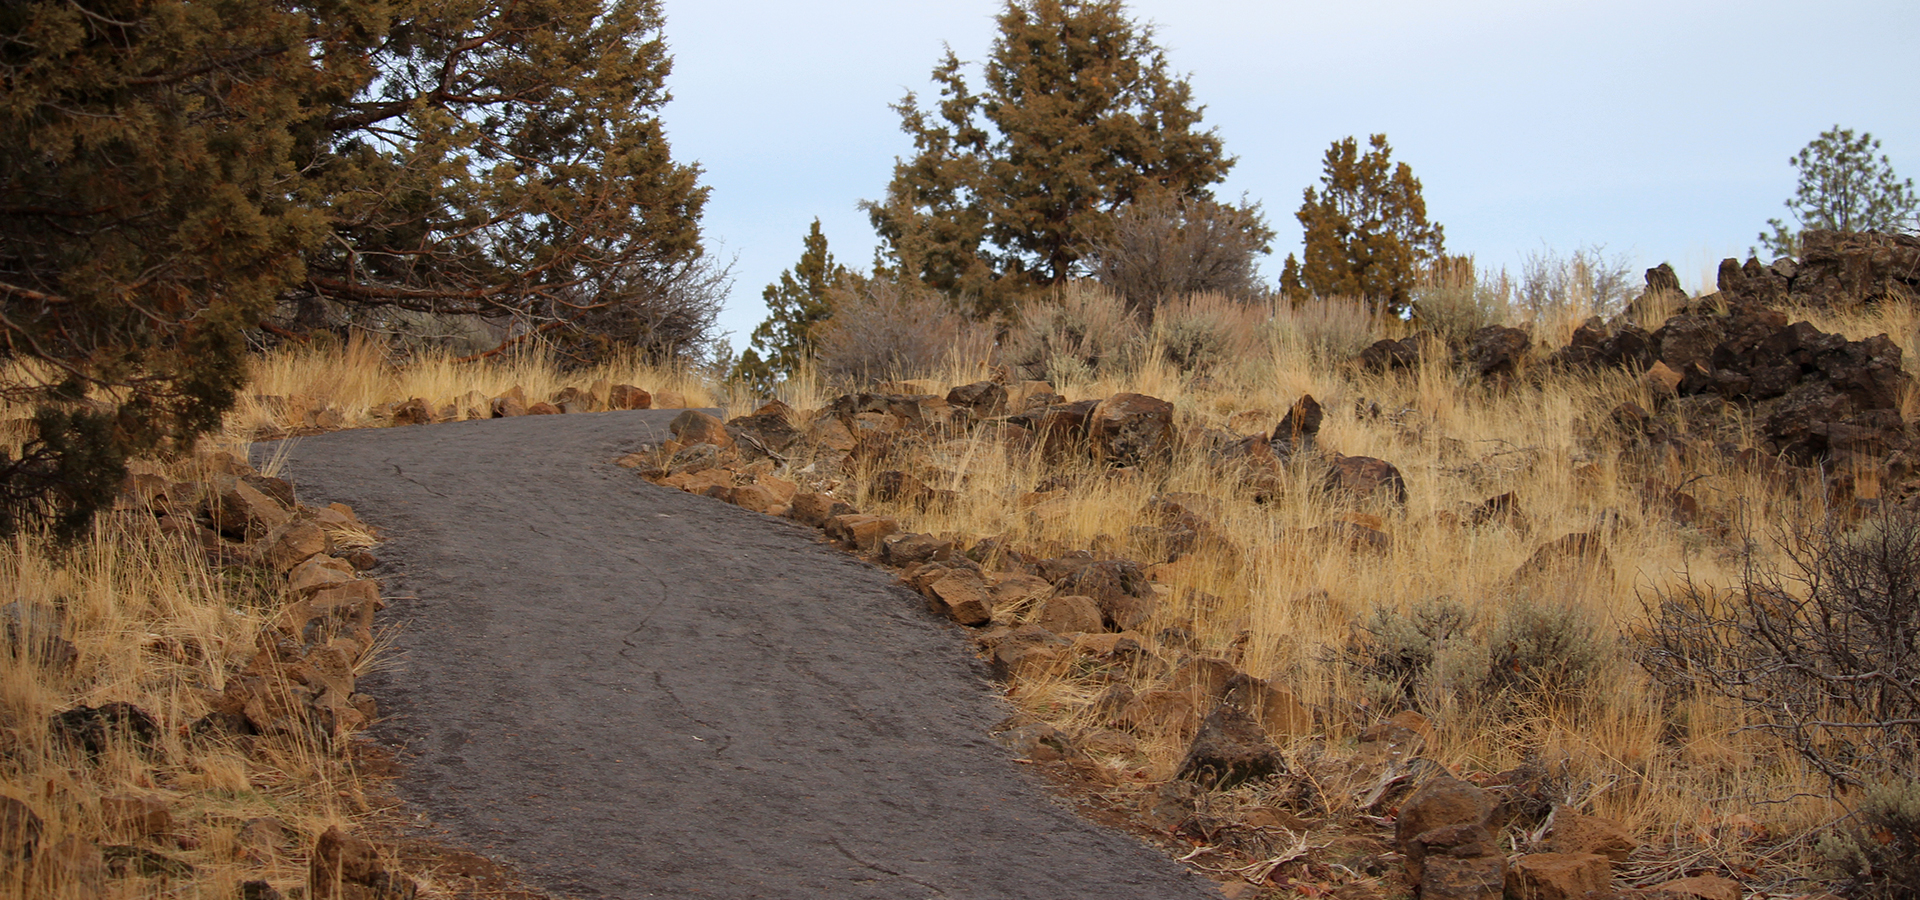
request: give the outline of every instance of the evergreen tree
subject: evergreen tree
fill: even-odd
[[[898,161],[885,200],[863,204],[883,242],[886,259],[897,272],[951,294],[969,297],[981,315],[1009,309],[1028,291],[1084,274],[1086,248],[1107,236],[1114,213],[1133,198],[1156,192],[1204,199],[1233,165],[1215,131],[1199,129],[1202,107],[1194,106],[1187,80],[1173,74],[1148,29],[1132,22],[1121,0],[1009,0],[997,19],[999,31],[983,69],[983,92],[975,94],[966,82],[962,62],[950,51],[931,73],[942,97],[935,110],[925,110],[911,93],[895,108],[916,149],[912,158]]]
[[[762,294],[770,315],[753,332],[749,345],[735,369],[735,376],[752,384],[763,393],[770,393],[775,381],[792,376],[816,352],[818,327],[830,317],[829,290],[851,277],[851,272],[834,261],[817,217],[803,243],[803,253],[795,267],[780,274],[778,282],[768,285]]]
[[[333,60],[309,54],[309,19],[288,6],[251,0],[90,0],[0,4],[0,239],[0,335],[4,338],[0,399],[33,411],[34,429],[17,455],[0,452],[0,533],[43,520],[70,538],[117,492],[129,455],[186,443],[217,425],[243,378],[244,330],[256,324],[279,292],[302,276],[300,252],[318,244],[325,216],[288,196],[299,128],[313,125],[312,99],[343,83]]]
[[[26,0],[0,6],[0,308],[0,398],[34,412],[34,430],[18,453],[0,455],[0,533],[44,519],[71,536],[116,492],[129,455],[186,444],[217,425],[243,380],[246,337],[280,300],[506,316],[555,337],[576,336],[586,349],[617,340],[668,357],[704,341],[724,289],[724,271],[703,259],[697,222],[706,197],[696,168],[672,162],[657,115],[670,67],[655,0]]]
[[[699,220],[708,196],[696,166],[673,163],[659,117],[671,68],[658,0],[399,0],[390,22],[337,15],[321,19],[343,37],[362,27],[380,31],[375,41],[339,41],[364,77],[361,87],[335,104],[305,165],[307,197],[327,211],[334,236],[309,255],[304,294],[348,305],[508,317],[553,336],[589,336],[635,344],[655,357],[681,355],[706,339],[725,283],[702,254]]]
[[[1353,137],[1335,142],[1324,156],[1320,190],[1308,187],[1296,217],[1305,230],[1303,255],[1297,260],[1290,254],[1282,273],[1281,288],[1289,298],[1349,296],[1381,303],[1390,314],[1404,314],[1410,310],[1415,279],[1420,269],[1443,260],[1443,227],[1428,221],[1420,184],[1405,162],[1393,164],[1386,136],[1378,133],[1370,138],[1371,151],[1361,154]]]
[[[1800,173],[1794,198],[1785,203],[1798,227],[1791,228],[1781,219],[1769,219],[1770,232],[1758,235],[1762,246],[1776,256],[1798,256],[1800,232],[1808,229],[1893,232],[1913,228],[1920,205],[1911,179],[1898,179],[1886,155],[1873,158],[1881,143],[1864,131],[1857,138],[1852,130],[1833,126],[1788,160]]]

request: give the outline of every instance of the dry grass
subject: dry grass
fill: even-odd
[[[1523,694],[1492,701],[1469,684],[1443,685],[1425,706],[1439,734],[1436,758],[1460,770],[1493,772],[1547,761],[1566,773],[1568,801],[1690,848],[1720,841],[1729,816],[1751,818],[1776,837],[1803,835],[1837,815],[1821,782],[1781,749],[1744,730],[1741,714],[1695,698],[1666,697],[1628,657],[1633,633],[1647,625],[1646,599],[1690,576],[1699,584],[1729,586],[1739,577],[1739,549],[1747,536],[1766,541],[1766,523],[1821,520],[1829,515],[1818,479],[1776,480],[1740,468],[1715,453],[1655,456],[1636,451],[1608,428],[1608,412],[1623,401],[1658,407],[1644,384],[1623,374],[1547,377],[1511,388],[1477,384],[1440,365],[1389,375],[1363,374],[1333,362],[1362,341],[1304,337],[1297,309],[1264,324],[1265,350],[1199,372],[1183,370],[1156,351],[1103,367],[1054,366],[1056,390],[1073,400],[1132,390],[1174,402],[1182,433],[1266,431],[1303,392],[1316,396],[1328,411],[1320,443],[1341,453],[1389,459],[1405,474],[1411,500],[1405,510],[1339,502],[1313,487],[1310,465],[1292,471],[1272,498],[1257,503],[1233,471],[1198,452],[1183,452],[1165,469],[1115,475],[1082,460],[1052,460],[969,437],[932,443],[912,464],[929,485],[959,492],[959,502],[930,511],[878,501],[859,492],[869,473],[855,473],[839,491],[859,509],[898,516],[909,529],[970,541],[990,536],[1038,557],[1079,549],[1154,562],[1159,548],[1130,536],[1156,492],[1189,491],[1221,499],[1217,522],[1233,546],[1208,548],[1153,570],[1167,600],[1148,631],[1179,627],[1195,634],[1201,655],[1244,655],[1244,669],[1288,686],[1319,715],[1319,741],[1347,742],[1364,726],[1393,712],[1337,659],[1363,616],[1443,596],[1463,603],[1484,641],[1517,604],[1569,605],[1600,629],[1593,681],[1559,697]],[[1886,305],[1849,313],[1791,309],[1789,316],[1856,339],[1887,332],[1913,361],[1920,315],[1911,307]],[[1581,531],[1603,535],[1612,566],[1576,577],[1523,577],[1517,572],[1541,544]],[[1024,707],[1069,730],[1094,724],[1086,708],[1098,686],[1066,676],[1027,680],[1013,691]],[[1308,538],[1306,530],[1356,513],[1381,515],[1393,549],[1379,556]],[[1686,487],[1703,512],[1691,522],[1674,520],[1642,486],[1647,477]],[[1462,524],[1475,504],[1509,491],[1518,497],[1527,525]],[[1183,748],[1177,737],[1146,741],[1141,755],[1154,779],[1170,778]],[[1568,318],[1537,331],[1543,355],[1577,323]],[[1706,447],[1725,437],[1751,447],[1752,434],[1737,422],[1730,432],[1701,436]],[[976,380],[980,371],[926,372],[939,385]],[[1074,486],[1052,499],[1028,493],[1063,478]],[[1714,852],[1760,854],[1737,841]],[[1669,310],[1641,311],[1655,328]],[[1904,412],[1920,411],[1910,390]]]
[[[264,426],[301,427],[304,413],[330,409],[340,414],[339,428],[373,427],[384,424],[378,414],[382,405],[421,397],[435,410],[452,404],[464,418],[474,397],[491,398],[519,386],[530,402],[548,399],[565,387],[586,388],[600,381],[640,385],[655,393],[677,391],[689,406],[713,406],[725,399],[725,389],[690,371],[657,367],[632,358],[565,372],[536,348],[515,356],[462,363],[445,353],[418,354],[403,364],[394,362],[382,344],[358,337],[345,342],[317,341],[310,345],[284,349],[255,359],[248,386],[226,423],[225,440],[248,441]]]
[[[1406,334],[1404,323],[1375,321],[1359,303],[1259,310],[1200,297],[1163,307],[1154,328],[1122,336],[1132,344],[1092,364],[1084,357],[1019,359],[1071,400],[1131,391],[1173,401],[1182,434],[1267,432],[1302,393],[1324,404],[1323,448],[1391,460],[1407,478],[1406,508],[1344,502],[1314,488],[1314,468],[1300,461],[1258,503],[1240,474],[1200,452],[1181,453],[1165,468],[1114,474],[1083,459],[1056,459],[964,435],[928,443],[908,465],[933,487],[957,492],[958,502],[928,510],[879,502],[864,493],[872,471],[843,472],[796,459],[782,474],[832,489],[861,509],[898,515],[909,529],[973,540],[989,536],[1042,557],[1078,549],[1157,562],[1161,548],[1136,532],[1152,495],[1183,490],[1219,499],[1216,525],[1230,540],[1153,569],[1165,602],[1143,638],[1160,650],[1166,628],[1189,631],[1198,654],[1236,657],[1246,671],[1289,686],[1315,714],[1318,728],[1288,749],[1293,755],[1349,752],[1360,729],[1398,710],[1342,659],[1364,617],[1444,597],[1462,604],[1483,644],[1521,604],[1573,608],[1602,635],[1590,681],[1553,696],[1521,692],[1498,699],[1441,682],[1419,698],[1438,735],[1430,755],[1459,770],[1496,772],[1529,763],[1553,770],[1566,801],[1628,824],[1673,860],[1707,857],[1754,862],[1831,819],[1835,811],[1799,764],[1742,727],[1741,715],[1697,697],[1665,697],[1627,657],[1633,633],[1646,625],[1645,598],[1689,575],[1707,585],[1734,581],[1743,524],[1825,517],[1820,491],[1741,470],[1717,455],[1649,457],[1609,430],[1607,413],[1622,401],[1657,406],[1643,383],[1621,374],[1543,377],[1504,387],[1474,383],[1438,364],[1387,375],[1358,373],[1343,362],[1372,339]],[[189,749],[171,734],[163,764],[119,754],[88,764],[57,754],[44,739],[45,714],[70,703],[125,699],[184,722],[266,615],[262,603],[157,539],[107,526],[95,541],[57,562],[31,541],[6,548],[1,575],[20,597],[61,597],[89,648],[72,678],[9,665],[0,702],[11,747],[5,792],[51,810],[50,833],[100,836],[99,797],[138,788],[180,797],[198,848],[169,851],[211,872],[195,881],[220,897],[246,871],[286,878],[279,862],[232,861],[237,824],[264,808],[305,833],[355,814],[365,787],[325,755],[289,746],[271,772],[230,751]],[[395,366],[372,344],[357,342],[278,352],[261,359],[225,439],[239,442],[265,425],[292,426],[302,409],[336,408],[348,427],[375,425],[381,405],[420,396],[436,406],[522,387],[530,399],[602,379],[682,392],[688,402],[745,414],[760,400],[692,374],[625,365],[564,374],[537,356],[467,365],[436,357]],[[1094,727],[1095,683],[1065,671],[1019,681],[1011,699],[1067,729]],[[1788,312],[1854,339],[1885,332],[1913,359],[1920,336],[1920,311],[1884,305],[1861,313]],[[1516,573],[1541,544],[1574,532],[1602,533],[1612,565],[1584,574],[1528,577]],[[1170,778],[1184,748],[1180,735],[1145,735],[1138,754],[1103,761],[1127,777]],[[1392,549],[1377,555],[1308,537],[1307,529],[1356,515],[1379,515]],[[806,372],[782,386],[780,398],[802,412],[823,408],[844,386]],[[1641,488],[1648,476],[1688,489],[1704,512],[1689,524],[1670,518]],[[989,378],[996,368],[972,353],[912,374],[941,387]],[[1466,524],[1472,506],[1509,491],[1518,497],[1526,523]],[[1060,315],[1121,333],[1096,300],[1080,292]],[[1551,351],[1576,321],[1533,322],[1540,351]],[[1775,837],[1766,844],[1741,843],[1729,817],[1748,817]],[[1195,333],[1219,344],[1200,365],[1175,345]],[[1057,499],[1027,497],[1044,481],[1074,485]],[[1640,309],[1640,323],[1657,328],[1670,310]],[[1036,315],[1028,346],[1057,331]],[[1031,609],[1001,609],[997,618],[1018,623]],[[1904,412],[1920,414],[1920,393],[1909,391]],[[0,898],[46,896],[16,885]],[[116,882],[130,897],[153,886]]]
[[[286,599],[262,576],[212,569],[197,549],[160,533],[145,513],[106,515],[91,536],[64,550],[26,536],[0,547],[0,593],[34,610],[57,611],[78,654],[69,666],[52,665],[16,641],[0,652],[0,793],[27,804],[44,822],[39,864],[0,866],[0,897],[9,900],[78,900],[97,897],[236,897],[242,881],[264,879],[284,888],[305,883],[305,847],[328,825],[347,825],[368,812],[367,785],[340,753],[301,736],[262,737],[252,754],[226,739],[188,737],[185,727],[210,710],[209,699],[255,652],[255,637]],[[111,702],[128,702],[150,714],[160,726],[150,749],[118,740],[104,753],[91,755],[49,729],[50,716],[78,705],[97,706]],[[115,823],[108,797],[158,797],[171,812],[172,824],[159,834],[144,837]],[[85,847],[106,847],[108,862],[131,853],[152,854],[192,868],[95,880]],[[266,834],[285,835],[281,841],[259,839]]]

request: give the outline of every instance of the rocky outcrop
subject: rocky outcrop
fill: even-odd
[[[1744,264],[1732,259],[1723,260],[1718,271],[1717,288],[1730,301],[1775,304],[1789,302],[1818,308],[1839,309],[1883,301],[1911,303],[1920,297],[1920,238],[1911,235],[1810,230],[1801,233],[1800,259],[1779,259],[1768,265],[1750,257]]]

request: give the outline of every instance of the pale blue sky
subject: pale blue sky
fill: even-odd
[[[1794,188],[1789,156],[1832,124],[1873,132],[1901,175],[1920,178],[1920,51],[1920,4],[1909,0],[1837,0],[1833,2],[1518,2],[1514,0],[1261,3],[1221,0],[1136,0],[1135,19],[1151,23],[1175,70],[1188,73],[1206,118],[1239,161],[1220,194],[1261,200],[1280,237],[1263,271],[1270,280],[1301,239],[1293,214],[1332,140],[1382,131],[1422,181],[1430,218],[1445,226],[1447,249],[1516,270],[1528,252],[1602,244],[1641,269],[1667,260],[1696,287],[1723,256],[1742,255]],[[664,0],[675,63],[665,120],[677,159],[699,161],[714,192],[704,224],[714,251],[737,258],[735,287],[720,324],[739,348],[765,314],[760,292],[798,259],[807,225],[818,216],[837,258],[864,269],[876,243],[857,202],[882,195],[895,157],[912,149],[889,106],[909,89],[929,93],[927,74],[947,43],[965,60],[979,61],[993,38],[997,0],[949,0],[939,3]]]

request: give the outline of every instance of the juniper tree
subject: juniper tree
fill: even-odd
[[[1788,160],[1799,173],[1795,196],[1785,203],[1797,227],[1791,228],[1781,219],[1768,220],[1769,231],[1758,235],[1762,246],[1777,256],[1798,256],[1800,231],[1811,229],[1842,231],[1896,231],[1913,228],[1920,205],[1911,179],[1899,179],[1885,154],[1874,159],[1881,142],[1864,132],[1856,137],[1853,131],[1834,125]]]
[[[776,380],[792,376],[817,348],[817,330],[832,314],[828,295],[836,285],[852,277],[850,272],[835,261],[816,217],[803,243],[803,253],[794,267],[780,274],[778,281],[767,286],[762,295],[770,315],[753,331],[749,349],[743,353],[734,375],[751,383],[767,394]]]
[[[710,330],[724,273],[701,256],[698,220],[706,195],[696,168],[672,162],[657,118],[669,66],[655,0],[386,0],[29,0],[0,5],[0,400],[33,415],[31,432],[17,452],[0,454],[0,533],[43,519],[71,536],[116,492],[129,455],[186,444],[217,425],[242,381],[246,335],[281,298],[515,316],[533,328],[637,344],[661,356],[678,352]]]
[[[1305,231],[1303,252],[1299,260],[1290,255],[1281,276],[1282,291],[1292,298],[1345,296],[1363,298],[1382,304],[1388,313],[1403,314],[1411,308],[1413,286],[1419,269],[1443,259],[1443,228],[1428,220],[1420,183],[1406,163],[1393,163],[1385,134],[1370,137],[1370,150],[1362,154],[1352,136],[1333,143],[1324,157],[1320,189],[1306,188],[1296,217]]]
[[[929,110],[911,92],[895,108],[914,143],[914,155],[897,161],[885,199],[863,204],[883,244],[883,256],[895,271],[943,291],[971,299],[980,315],[1010,309],[1025,293],[1084,273],[1086,248],[1107,234],[1113,214],[1132,199],[1154,192],[1205,199],[1233,165],[1215,131],[1201,128],[1202,107],[1194,105],[1188,80],[1172,73],[1149,28],[1132,22],[1121,0],[1009,0],[997,18],[998,32],[983,66],[980,93],[969,87],[963,64],[951,50],[931,72],[941,100]]]
[[[0,453],[0,533],[45,519],[66,537],[79,532],[92,510],[115,495],[129,455],[186,442],[218,424],[242,378],[243,333],[302,272],[300,255],[324,234],[324,216],[289,195],[298,129],[313,125],[311,98],[340,85],[343,74],[308,52],[310,19],[286,6],[249,0],[95,0],[0,4],[0,255],[0,399],[32,415],[32,430],[18,453]]]
[[[304,194],[327,211],[333,237],[308,255],[304,295],[357,307],[508,317],[553,336],[584,335],[633,343],[654,356],[675,356],[705,340],[724,289],[724,277],[702,252],[699,222],[708,194],[696,166],[673,162],[658,113],[670,98],[664,83],[671,70],[658,0],[402,0],[379,38],[354,57],[370,78],[335,105],[305,166]]]

